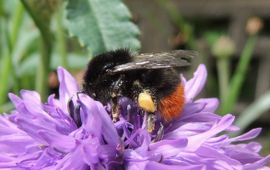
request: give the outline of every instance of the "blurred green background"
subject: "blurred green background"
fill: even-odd
[[[218,97],[221,101],[218,113],[222,115],[228,113],[234,113],[238,118],[236,124],[241,127],[242,132],[254,127],[264,127],[263,132],[258,140],[265,146],[263,152],[268,154],[270,150],[270,116],[269,112],[270,100],[270,1],[264,0],[174,0],[84,0],[0,0],[0,113],[9,112],[13,107],[6,96],[10,92],[18,94],[21,89],[27,89],[36,90],[41,94],[44,101],[50,93],[57,93],[58,83],[55,71],[58,66],[63,66],[73,73],[76,78],[80,81],[87,63],[93,56],[106,51],[118,48],[129,48],[135,52],[149,52],[168,51],[176,49],[191,49],[199,52],[200,56],[194,59],[191,71],[192,73],[199,63],[207,64],[208,74],[208,81],[202,97]]]

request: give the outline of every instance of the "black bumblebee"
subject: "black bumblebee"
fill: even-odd
[[[119,112],[118,99],[123,96],[129,97],[135,102],[144,110],[149,113],[153,113],[158,110],[164,120],[169,121],[180,115],[185,100],[184,97],[184,90],[179,77],[177,69],[181,69],[190,65],[190,59],[197,54],[191,51],[179,50],[170,52],[152,53],[133,55],[126,49],[119,49],[117,50],[108,52],[98,55],[89,62],[87,70],[84,76],[84,81],[83,88],[86,93],[95,99],[98,100],[104,104],[110,103],[112,106],[112,119],[115,123],[119,117]]]

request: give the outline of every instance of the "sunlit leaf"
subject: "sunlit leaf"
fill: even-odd
[[[77,36],[79,40],[82,45],[87,47],[90,51],[94,55],[101,53],[105,51],[111,50],[119,48],[128,48],[134,50],[138,50],[140,47],[140,43],[137,38],[139,34],[138,28],[130,21],[131,15],[129,11],[125,5],[119,0],[69,0],[66,7],[67,27],[71,35]]]

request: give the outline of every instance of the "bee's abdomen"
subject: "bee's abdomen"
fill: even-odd
[[[184,88],[182,84],[180,83],[179,83],[174,91],[174,92],[167,96],[163,97],[160,101],[158,105],[159,110],[164,120],[169,121],[179,116],[180,116],[181,113],[185,102],[184,92]]]

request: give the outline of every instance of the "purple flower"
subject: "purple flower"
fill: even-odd
[[[156,123],[157,127],[164,129],[164,134],[157,139],[158,129],[150,134],[146,129],[146,114],[129,99],[123,98],[119,101],[121,106],[121,114],[119,122],[113,123],[110,116],[110,106],[104,106],[99,102],[82,93],[73,77],[63,68],[57,69],[60,83],[59,99],[54,98],[54,95],[49,96],[47,102],[43,104],[38,93],[31,91],[21,90],[21,98],[11,93],[9,96],[15,107],[11,114],[5,114],[0,117],[0,169],[53,169],[57,170],[62,169],[66,170],[91,169],[129,169],[133,170],[152,169],[186,169],[190,170],[195,169],[248,169],[252,170],[262,168],[267,169],[264,165],[270,161],[270,156],[262,157],[259,153],[261,145],[255,142],[248,142],[259,134],[262,129],[254,129],[238,137],[231,137],[226,133],[239,130],[233,124],[234,116],[229,114],[222,117],[214,113],[219,105],[218,100],[214,98],[195,99],[202,89],[206,81],[207,73],[204,65],[200,65],[191,80],[187,81],[182,75],[181,79],[185,90],[185,106],[180,118],[167,123],[157,118]]]

